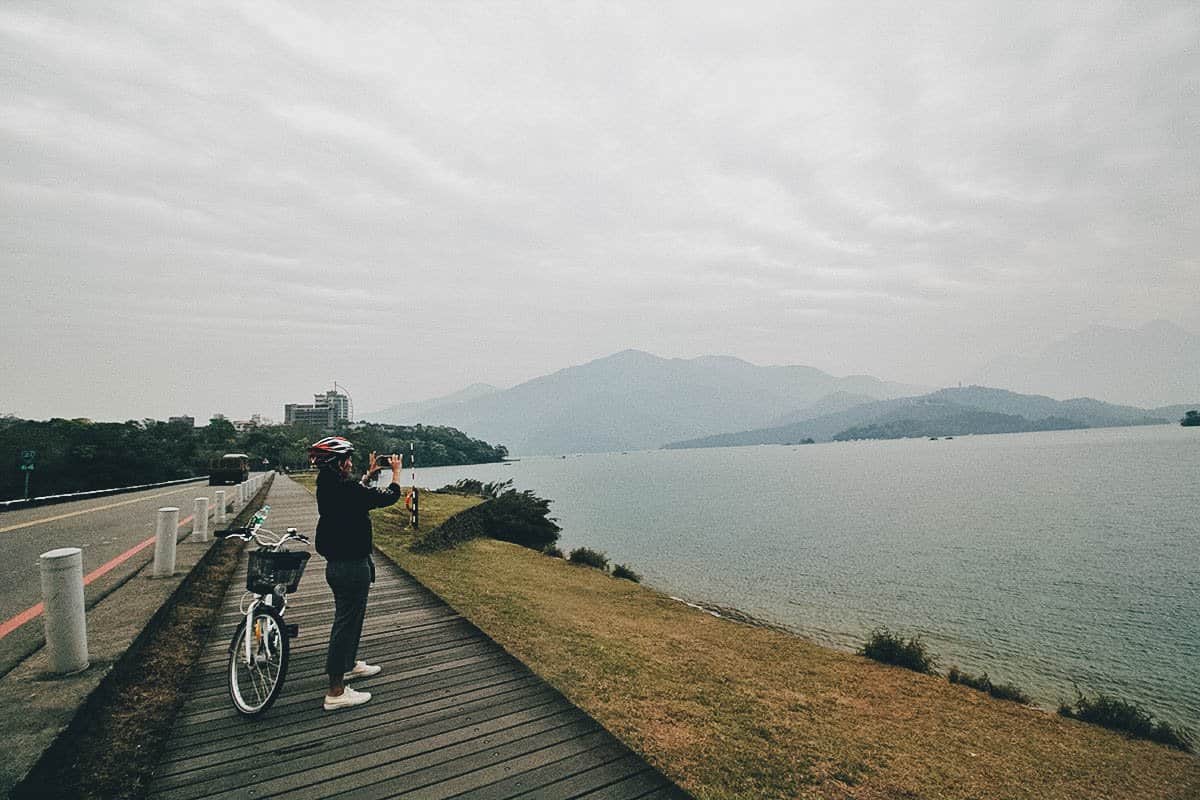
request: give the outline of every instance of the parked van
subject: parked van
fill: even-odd
[[[209,485],[237,484],[245,481],[249,476],[249,455],[236,453],[224,454],[219,458],[214,458],[210,466],[210,472]]]

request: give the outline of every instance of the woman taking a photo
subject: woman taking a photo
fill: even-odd
[[[401,496],[399,481],[402,459],[393,455],[387,462],[392,472],[390,485],[382,490],[367,487],[367,483],[383,466],[376,464],[375,453],[370,454],[368,471],[359,482],[352,477],[354,446],[342,436],[331,436],[314,443],[309,449],[310,460],[319,470],[316,486],[319,519],[316,531],[316,551],[326,559],[326,579],[335,597],[335,612],[326,664],[329,686],[324,702],[325,711],[360,705],[370,700],[372,695],[346,686],[346,681],[378,674],[381,669],[356,658],[370,586],[375,576],[372,554],[372,528],[368,511],[394,504]]]

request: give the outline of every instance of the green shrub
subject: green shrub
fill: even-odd
[[[561,529],[549,515],[549,500],[538,497],[528,490],[520,492],[508,488],[500,496],[452,516],[441,525],[415,539],[411,547],[417,551],[431,551],[453,547],[472,538],[489,537],[509,542],[540,551],[552,546],[557,542]]]
[[[986,693],[995,698],[1029,705],[1033,700],[1019,688],[1011,684],[997,684],[993,683],[986,672],[979,676],[975,676],[961,671],[956,667],[951,667],[947,676],[950,683],[964,685]]]
[[[636,583],[640,582],[641,578],[638,574],[626,565],[622,564],[617,564],[612,571],[612,575],[616,578],[626,579]]]
[[[936,657],[929,652],[919,636],[906,640],[882,626],[873,631],[858,653],[879,662],[902,667],[925,674],[934,674],[936,665]]]
[[[1186,729],[1174,727],[1165,722],[1155,720],[1150,713],[1132,703],[1100,693],[1090,698],[1078,691],[1074,705],[1064,703],[1060,705],[1058,713],[1063,716],[1094,724],[1123,733],[1131,738],[1153,741],[1187,752],[1192,752],[1192,743],[1190,734]]]
[[[564,555],[561,549],[555,545],[549,545],[543,548],[542,553],[545,555],[555,558],[563,559]]]
[[[538,497],[528,490],[521,492],[509,489],[484,505],[487,509],[487,523],[488,533],[491,537],[540,551],[557,542],[561,529],[549,515],[550,500]]]
[[[606,555],[602,552],[584,547],[571,550],[569,557],[571,563],[593,567],[604,571],[608,571],[609,565],[609,561]]]
[[[452,484],[448,484],[437,490],[436,493],[476,496],[492,499],[499,497],[503,493],[511,489],[512,480],[484,483],[476,479],[464,478]]]

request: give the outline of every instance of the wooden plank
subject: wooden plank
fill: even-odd
[[[512,759],[506,766],[505,773],[517,773],[461,793],[461,797],[476,800],[506,800],[514,795],[531,791],[542,797],[548,796],[547,786],[564,776],[568,776],[595,769],[608,770],[614,780],[640,768],[641,764],[631,764],[626,757],[630,751],[610,736],[606,736],[589,742],[582,739],[557,747],[549,748],[536,754],[537,758]]]
[[[324,730],[320,736],[305,736],[277,745],[272,741],[272,760],[286,761],[303,756],[312,748],[337,747],[348,743],[356,747],[367,741],[399,731],[431,731],[437,733],[459,730],[471,730],[495,718],[524,714],[539,717],[562,710],[553,695],[535,690],[523,696],[513,696],[502,702],[496,701],[482,702],[468,708],[448,707],[411,720],[401,727],[385,723],[374,726],[352,726]],[[252,746],[221,750],[207,757],[178,761],[163,765],[162,777],[169,783],[173,776],[189,776],[211,772],[213,768],[228,769],[229,765],[248,760],[262,760],[261,753]]]
[[[317,702],[308,710],[295,715],[287,724],[267,727],[258,720],[236,719],[233,725],[211,738],[206,730],[186,751],[178,751],[178,756],[190,760],[201,760],[221,752],[234,752],[261,743],[265,735],[269,736],[274,749],[302,746],[316,738],[326,738],[347,730],[351,732],[381,725],[416,724],[428,715],[436,715],[448,710],[462,714],[465,723],[467,712],[484,710],[492,703],[524,698],[532,705],[543,701],[554,693],[533,678],[490,685],[473,691],[447,698],[415,703],[408,699],[374,701],[357,708],[325,712]],[[173,741],[164,757],[164,761],[176,760]]]
[[[297,749],[278,754],[266,763],[256,754],[248,754],[240,761],[249,763],[256,782],[270,782],[269,791],[275,792],[301,785],[290,780],[290,776],[332,764],[346,774],[394,757],[430,752],[473,739],[481,740],[491,734],[542,721],[548,726],[578,717],[577,711],[565,710],[548,704],[532,709],[522,709],[479,721],[474,725],[463,727],[453,718],[435,721],[422,726],[393,729],[382,735],[326,742],[317,752]],[[190,800],[245,785],[245,775],[237,768],[223,765],[178,774],[162,780],[163,797],[172,800]]]
[[[382,800],[389,797],[418,796],[425,800],[443,800],[473,791],[501,780],[515,772],[522,772],[533,767],[570,758],[581,758],[591,750],[603,747],[610,738],[602,729],[578,735],[573,731],[564,730],[533,737],[466,758],[376,783],[356,786],[334,794],[325,793],[325,786],[318,787],[323,797],[363,800]],[[297,800],[307,796],[298,794]]]
[[[650,791],[664,786],[667,782],[665,778],[647,766],[641,757],[634,753],[629,752],[615,761],[599,765],[510,797],[528,800],[549,796],[574,798],[584,796],[607,800],[635,800]]]
[[[279,791],[273,784],[270,788],[271,796],[280,800],[317,796],[326,797],[340,789],[358,798],[379,797],[378,791],[386,791],[397,782],[427,782],[432,776],[460,774],[469,764],[493,762],[507,758],[510,754],[524,752],[595,731],[595,724],[585,717],[576,716],[567,719],[547,718],[431,751],[410,753],[401,748],[394,759],[372,759],[368,768],[352,772],[341,773],[337,764],[288,778],[285,790]]]

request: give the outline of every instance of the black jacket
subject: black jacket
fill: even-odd
[[[368,557],[372,550],[372,528],[368,512],[372,509],[393,505],[401,497],[401,488],[393,482],[384,490],[365,487],[356,480],[342,477],[328,470],[321,470],[316,481],[316,494],[319,516],[316,532],[316,551],[328,560],[344,560]]]

